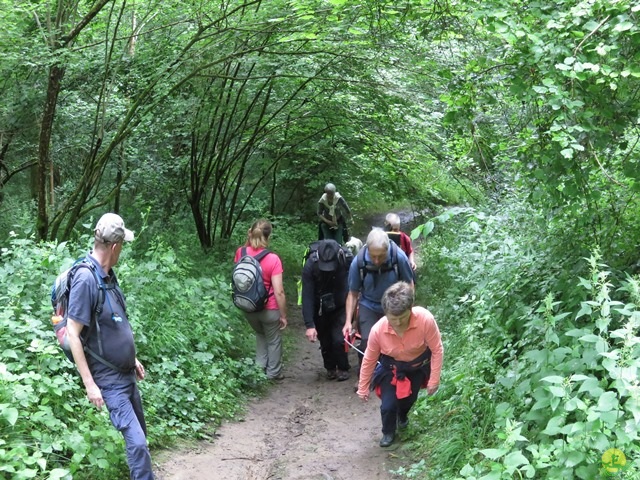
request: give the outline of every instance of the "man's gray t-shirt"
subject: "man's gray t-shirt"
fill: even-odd
[[[103,364],[85,352],[88,365],[97,387],[120,384],[128,384],[136,381],[134,368],[136,355],[133,333],[126,314],[125,299],[121,289],[117,286],[113,288],[107,288],[104,305],[98,320],[103,350],[100,355],[98,341],[98,332],[95,327],[87,341],[87,346],[94,352],[101,356],[114,365],[123,369],[130,369],[132,373],[121,373]],[[79,267],[73,277],[69,297],[68,317],[85,326],[82,333],[84,335],[89,327],[99,296],[98,285],[94,276],[90,269],[85,267]],[[95,258],[87,254],[88,259],[92,261],[96,268],[97,275],[105,285],[112,284],[115,276],[106,274]]]

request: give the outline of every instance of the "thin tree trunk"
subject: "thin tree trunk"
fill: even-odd
[[[50,170],[49,165],[51,161],[50,156],[50,142],[56,110],[58,96],[60,91],[62,79],[66,70],[58,65],[52,65],[50,70],[47,90],[39,140],[37,179],[38,202],[37,229],[37,235],[38,239],[46,239],[48,234],[49,222],[47,204],[47,173]]]

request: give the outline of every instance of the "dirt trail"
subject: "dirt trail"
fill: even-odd
[[[365,404],[354,394],[355,376],[352,372],[351,380],[340,382],[326,379],[318,343],[311,343],[306,340],[300,307],[292,307],[290,311],[289,333],[295,340],[296,350],[289,353],[284,371],[286,378],[272,387],[267,395],[250,403],[241,421],[224,423],[217,431],[214,442],[199,442],[194,447],[178,451],[172,450],[154,455],[158,480],[352,480],[390,480],[396,477],[389,472],[402,464],[401,441],[385,449],[378,446],[381,435],[381,427],[378,398],[374,396]],[[364,218],[354,230],[364,239],[372,226],[383,226],[384,214]],[[405,231],[416,221],[412,212],[399,212]],[[353,372],[358,360],[355,351],[350,351],[350,361]]]
[[[162,452],[155,460],[160,464],[157,471],[159,480],[209,480],[213,479],[246,480],[300,480],[393,479],[388,470],[395,468],[397,444],[386,450],[378,446],[380,435],[379,401],[375,397],[365,404],[354,393],[355,377],[343,382],[326,380],[318,343],[312,344],[306,340],[299,309],[292,309],[290,332],[296,340],[296,351],[290,354],[284,370],[286,378],[274,386],[265,397],[251,402],[242,421],[225,423],[217,430],[215,442],[198,442],[193,448],[180,451]],[[352,353],[349,358],[352,366],[356,364],[356,356]]]

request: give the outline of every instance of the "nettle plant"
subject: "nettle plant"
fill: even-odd
[[[119,478],[126,472],[121,436],[110,425],[106,410],[98,412],[89,407],[74,367],[63,355],[55,340],[50,324],[51,308],[47,300],[52,283],[60,268],[71,265],[74,254],[66,244],[36,243],[31,240],[12,237],[8,246],[0,249],[0,379],[0,478],[22,479],[35,478],[57,479],[84,478],[100,479]]]
[[[504,397],[512,401],[499,404],[496,409],[496,435],[499,441],[493,448],[477,449],[478,463],[466,465],[460,472],[461,477],[470,480],[491,480],[521,478],[593,479],[599,477],[636,478],[640,469],[634,461],[640,450],[638,443],[638,429],[640,422],[640,384],[638,378],[640,363],[640,308],[640,282],[629,276],[616,291],[628,302],[612,299],[615,289],[606,266],[599,263],[599,254],[589,257],[590,279],[580,278],[574,294],[585,298],[576,312],[562,312],[561,304],[548,295],[526,324],[520,344],[521,354],[511,364],[499,381]],[[612,447],[621,451],[627,456],[624,468],[604,468],[602,455]]]

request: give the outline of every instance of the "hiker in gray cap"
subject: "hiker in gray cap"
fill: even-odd
[[[126,228],[123,220],[118,214],[108,213],[101,217],[94,229],[94,248],[86,258],[90,268],[79,268],[72,277],[69,298],[67,326],[68,340],[74,360],[86,389],[88,400],[99,409],[106,405],[113,425],[124,437],[130,477],[140,480],[153,480],[151,460],[146,438],[146,425],[137,381],[145,378],[145,369],[137,359],[133,334],[127,315],[125,300],[112,267],[118,262],[124,243],[134,240],[134,233]]]
[[[320,220],[319,228],[320,226],[319,239],[332,239],[342,244],[347,242],[349,238],[347,227],[347,220],[352,223],[352,213],[345,199],[336,190],[335,184],[327,183],[324,188],[324,192],[318,202],[317,213]]]

